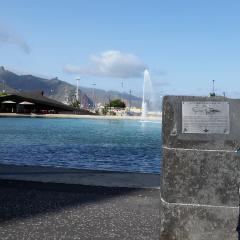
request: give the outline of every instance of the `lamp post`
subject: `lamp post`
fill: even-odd
[[[95,108],[95,88],[94,88],[96,85],[96,83],[93,83],[92,86],[93,86],[92,91],[92,93],[93,97],[92,95],[93,105],[94,110]]]
[[[130,96],[129,107],[129,111],[131,111],[131,104],[132,96],[132,92],[130,88],[129,94],[130,92]]]
[[[76,100],[79,101],[79,84],[80,78],[78,78],[80,77],[76,78],[77,83],[76,96]]]
[[[215,94],[215,80],[212,80],[213,84],[213,94]]]
[[[122,80],[121,85],[122,90],[121,93],[121,99],[123,102],[123,82]]]
[[[215,80],[212,80],[212,93],[210,93],[210,97],[215,97],[216,96],[215,91]]]

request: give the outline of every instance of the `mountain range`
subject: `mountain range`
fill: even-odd
[[[61,80],[57,78],[49,79],[39,77],[31,75],[19,75],[10,71],[6,70],[3,66],[0,66],[0,91],[4,90],[11,93],[15,92],[38,91],[43,91],[45,96],[49,97],[60,102],[66,103],[70,103],[75,97],[76,93],[76,86]],[[130,105],[136,107],[141,107],[142,99],[136,96],[127,93],[123,93],[116,91],[107,91],[99,89],[94,88],[79,87],[79,97],[83,106],[87,107],[93,105],[93,103],[98,104],[104,105],[111,100],[119,98],[123,100],[128,107]]]

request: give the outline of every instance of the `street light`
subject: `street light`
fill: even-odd
[[[130,92],[130,96],[129,107],[129,111],[131,111],[131,104],[132,96],[132,92],[130,88],[129,94]]]
[[[123,102],[123,81],[121,81],[121,89],[122,87],[121,95],[121,99]]]
[[[213,81],[213,94],[215,94],[215,80],[211,80]]]
[[[210,93],[210,97],[215,97],[216,96],[215,91],[215,80],[212,80],[212,93]]]

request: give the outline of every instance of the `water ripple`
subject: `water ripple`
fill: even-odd
[[[0,118],[0,134],[1,138],[0,145],[0,162],[6,164],[56,166],[60,166],[72,168],[98,169],[141,172],[160,172],[161,147],[161,123],[149,122],[142,123],[138,121],[124,120],[119,121],[109,120],[75,119],[62,119],[18,118]]]

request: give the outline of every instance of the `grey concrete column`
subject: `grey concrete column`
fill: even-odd
[[[236,229],[238,225],[239,208],[238,210],[239,201],[238,188],[239,184],[240,156],[234,151],[240,147],[240,100],[228,99],[219,97],[165,96],[163,103],[163,128],[162,132],[163,140],[163,157],[161,169],[161,215],[160,240],[235,240],[239,238]]]

